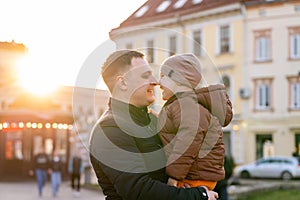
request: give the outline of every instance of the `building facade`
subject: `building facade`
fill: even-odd
[[[285,155],[289,156],[296,152],[299,154],[300,130],[300,28],[300,1],[272,1],[250,1],[245,4],[246,13],[245,22],[246,43],[245,44],[245,63],[244,68],[246,76],[244,76],[245,81],[243,89],[245,94],[250,98],[245,98],[244,102],[245,112],[245,120],[240,128],[241,144],[244,148],[243,157],[245,161],[251,161],[264,156],[281,155]]]
[[[244,48],[243,47],[244,33],[243,22],[244,18],[242,6],[238,1],[166,1],[156,1],[150,0],[143,5],[118,27],[110,32],[111,39],[116,42],[118,48],[136,48],[144,51],[149,62],[152,66],[156,76],[159,78],[159,66],[162,61],[169,56],[182,53],[193,53],[198,57],[202,67],[202,72],[203,76],[201,84],[204,86],[210,84],[221,83],[225,83],[226,87],[234,106],[234,115],[233,122],[228,126],[224,128],[224,141],[226,148],[226,154],[232,155],[235,148],[234,140],[235,136],[234,125],[239,125],[241,121],[242,111],[241,100],[238,95],[239,87],[243,81],[240,75],[242,72]],[[158,88],[156,92],[157,100],[157,105],[162,106],[161,93]]]
[[[230,125],[224,128],[224,141],[226,148],[226,153],[233,156],[237,164],[247,163],[267,155],[291,155],[299,143],[299,66],[299,28],[300,23],[299,12],[300,1],[264,0],[251,0],[247,1],[233,0],[222,1],[202,0],[149,0],[139,8],[116,28],[111,30],[110,37],[116,44],[118,48],[131,48],[143,50],[157,77],[159,77],[159,64],[169,55],[191,52],[197,55],[202,65],[203,85],[218,83],[223,83],[227,88],[228,93],[233,104],[234,118]],[[159,108],[163,103],[160,99],[160,92],[158,88],[156,95],[158,100],[155,106]]]
[[[62,86],[44,96],[38,96],[27,91],[18,84],[17,77],[13,76],[17,71],[16,62],[27,55],[27,48],[22,44],[17,44],[13,42],[0,42],[0,67],[5,74],[1,73],[0,102],[0,179],[19,179],[28,178],[28,171],[32,169],[34,156],[42,145],[45,149],[50,158],[53,151],[57,150],[64,163],[65,167],[64,175],[67,175],[68,163],[70,159],[75,151],[80,151],[86,167],[89,168],[90,165],[87,145],[90,131],[97,118],[103,113],[106,108],[109,95],[108,91],[86,88]]]

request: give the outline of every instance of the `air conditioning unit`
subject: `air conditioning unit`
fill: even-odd
[[[242,99],[246,99],[250,98],[251,93],[249,88],[240,88],[239,92],[240,96]]]

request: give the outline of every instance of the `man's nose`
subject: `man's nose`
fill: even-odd
[[[159,83],[156,78],[152,75],[150,79],[150,84],[155,86],[159,84]]]

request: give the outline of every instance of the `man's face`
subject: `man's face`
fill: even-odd
[[[138,107],[148,106],[152,104],[155,100],[154,91],[154,87],[158,84],[156,79],[155,78],[152,74],[152,70],[149,65],[149,64],[145,59],[141,58],[137,58],[133,57],[131,62],[131,66],[130,70],[126,73],[124,74],[124,78],[126,82],[127,86],[127,90],[129,97],[129,103]]]

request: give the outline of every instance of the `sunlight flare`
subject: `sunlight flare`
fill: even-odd
[[[37,95],[43,96],[49,94],[55,90],[59,85],[55,75],[56,71],[51,71],[52,67],[45,66],[41,60],[33,59],[28,55],[21,60],[19,60],[17,65],[18,69],[18,81],[20,86],[29,92],[34,94]]]

